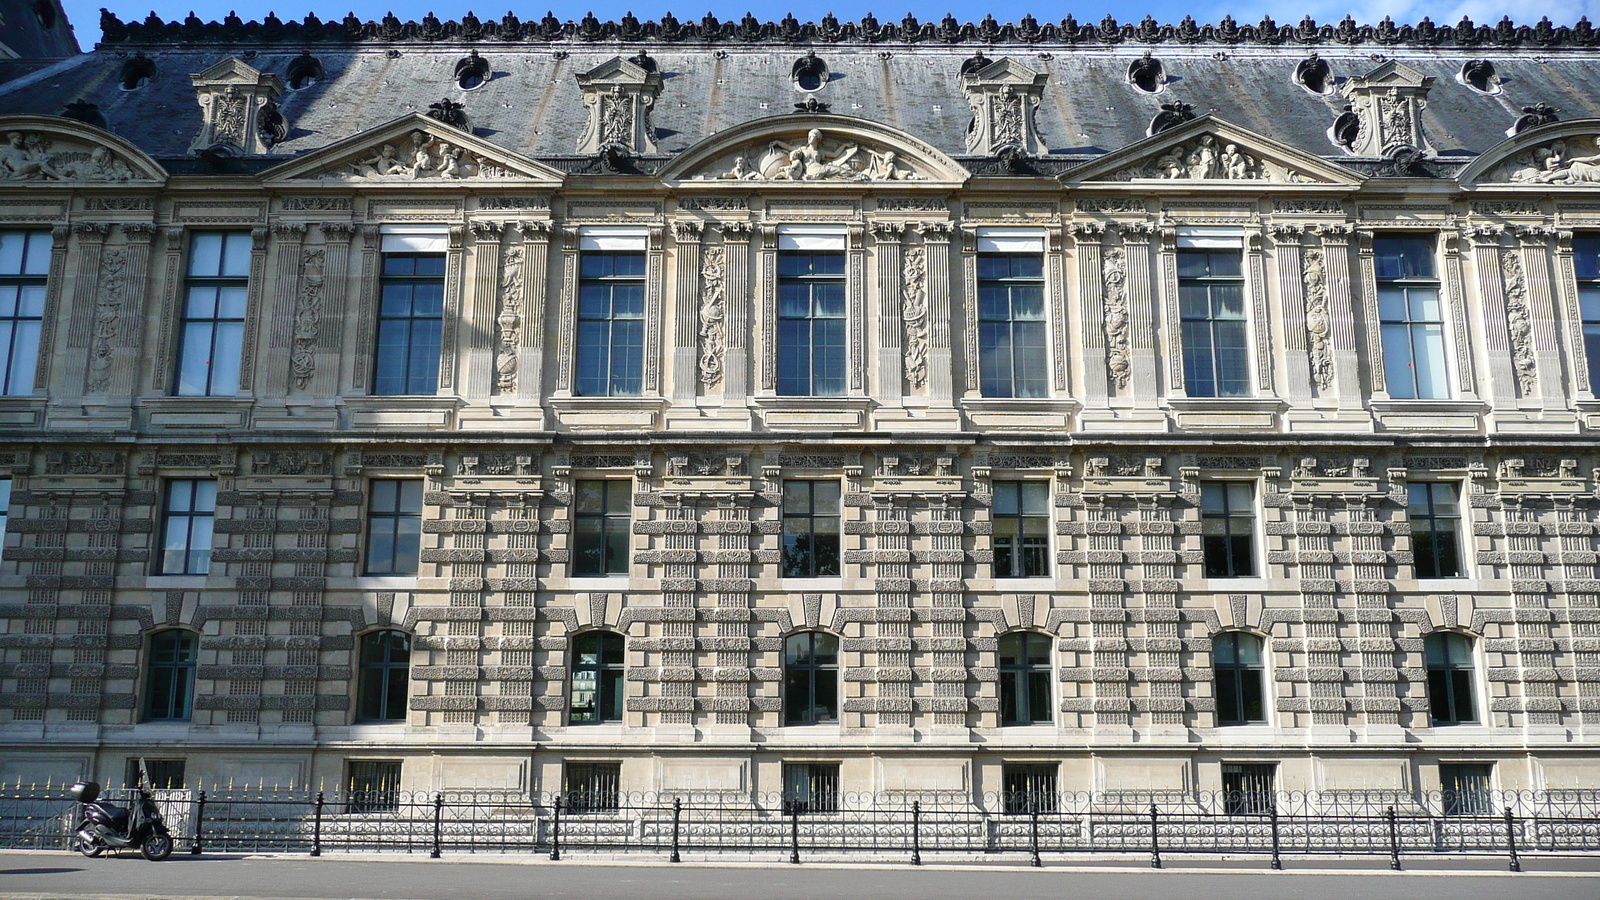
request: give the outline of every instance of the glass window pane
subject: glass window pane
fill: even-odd
[[[221,233],[208,232],[194,234],[191,241],[191,246],[189,272],[190,276],[215,277],[221,273],[222,256],[224,235]]]
[[[227,277],[245,278],[249,276],[250,258],[252,246],[251,234],[245,232],[232,232],[225,236],[220,268],[217,274]]]
[[[0,275],[20,275],[25,273],[28,233],[19,231],[2,231],[0,235]]]
[[[1413,326],[1416,332],[1413,336],[1416,357],[1417,397],[1429,399],[1443,399],[1449,396],[1442,329],[1439,325]]]

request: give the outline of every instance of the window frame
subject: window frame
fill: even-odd
[[[190,628],[174,627],[152,631],[145,640],[144,681],[144,697],[141,706],[140,722],[191,722],[193,717],[199,645],[199,633]],[[171,659],[158,659],[157,655],[161,650],[157,643],[168,636],[180,637],[180,643],[173,647],[177,652]],[[159,705],[162,709],[158,715],[157,699],[164,699]],[[167,679],[158,681],[161,673],[166,673]],[[158,692],[165,694],[164,698],[158,698]]]
[[[1494,812],[1493,780],[1496,768],[1494,762],[1452,761],[1442,761],[1438,764],[1440,787],[1440,811],[1443,816],[1452,817],[1493,816]],[[1463,781],[1481,777],[1481,787],[1463,786]]]
[[[161,576],[205,576],[210,574],[211,555],[215,537],[216,497],[218,482],[213,478],[167,478],[163,484],[159,544],[154,555],[152,575]],[[185,530],[183,562],[176,571],[168,567],[169,537],[180,521]],[[175,488],[180,485],[188,485],[190,509],[173,510]],[[210,485],[210,510],[195,509],[196,497],[202,485]],[[197,526],[202,519],[205,523],[204,554],[203,564],[197,558]]]
[[[850,250],[844,246],[834,249],[812,249],[784,248],[780,247],[776,252],[775,334],[773,341],[775,360],[775,391],[779,397],[848,397],[850,309],[848,275]],[[805,315],[785,315],[785,288],[805,288],[807,311]],[[837,287],[839,298],[837,315],[818,313],[818,287]],[[786,260],[809,258],[808,272],[785,275]],[[837,259],[838,272],[817,272],[817,260],[822,258]],[[829,328],[837,328],[837,341],[825,332]],[[817,335],[819,324],[828,325],[822,338]],[[790,332],[804,327],[804,340]],[[804,352],[804,366],[796,354]],[[819,366],[819,355],[825,364]]]
[[[843,578],[843,486],[841,480],[828,478],[810,479],[783,479],[780,507],[780,575],[785,579]],[[837,505],[834,512],[818,512],[817,485],[831,485],[837,494]],[[793,512],[789,510],[789,489],[791,485],[806,485],[806,510]],[[830,535],[834,538],[831,567],[818,538],[820,534],[824,539]],[[804,531],[793,534],[796,540],[791,542],[790,522],[803,523]],[[818,523],[832,520],[836,527],[832,532],[818,530]],[[801,538],[807,539],[806,549],[801,550],[798,543]],[[798,571],[795,567],[803,561]]]
[[[631,480],[618,478],[585,478],[575,480],[572,504],[572,549],[570,561],[570,577],[575,579],[590,578],[626,577],[631,573],[632,547],[631,531],[633,515],[634,485]],[[599,540],[597,548],[600,554],[599,569],[591,571],[582,565],[588,546],[579,542],[587,536],[585,529],[586,523],[597,523]],[[601,483],[600,512],[579,512],[584,484]],[[626,495],[626,512],[610,512],[614,490],[623,490]],[[620,536],[624,552],[620,561],[611,558],[615,549],[612,545]]]
[[[51,351],[41,345],[46,308],[51,260],[55,247],[52,232],[46,229],[0,229],[0,237],[19,234],[23,240],[16,273],[0,273],[0,295],[15,290],[10,314],[0,315],[4,345],[0,347],[0,396],[31,396],[39,390],[38,373],[41,357]],[[32,364],[25,357],[18,359],[19,334],[32,333]],[[24,297],[37,299],[37,315],[24,314]],[[34,241],[42,240],[46,247],[40,260],[32,260]],[[30,261],[43,262],[43,271],[30,271]],[[27,383],[26,391],[19,388],[23,376]]]
[[[1588,381],[1587,387],[1591,395],[1600,398],[1600,232],[1588,232],[1575,235],[1572,242],[1578,311],[1578,327],[1587,365]]]
[[[1424,667],[1429,708],[1429,724],[1433,727],[1467,726],[1484,724],[1481,717],[1477,659],[1481,638],[1456,630],[1438,629],[1423,636]],[[1452,636],[1466,643],[1466,649],[1458,655],[1450,651]],[[1459,709],[1463,696],[1470,708],[1468,717],[1461,717]],[[1442,649],[1436,662],[1430,647],[1437,643]],[[1439,715],[1441,708],[1440,699],[1445,701],[1442,705],[1448,714],[1444,718]]]
[[[606,398],[638,397],[644,395],[646,353],[649,345],[647,332],[648,278],[648,249],[581,249],[579,253],[577,292],[574,313],[573,395],[579,397]],[[616,360],[618,348],[618,323],[632,323],[637,335],[628,355],[624,357],[628,371],[620,371]],[[604,385],[597,388],[585,384],[584,365],[602,346],[604,351]],[[617,314],[617,287],[637,288],[637,315],[621,316]],[[606,289],[607,308],[604,316],[586,316],[586,289]],[[601,345],[591,345],[586,342],[586,324],[604,323],[605,337]],[[615,261],[624,257],[637,260],[638,275],[615,275]],[[611,271],[604,275],[590,275],[585,272],[588,260],[605,259],[612,261]]]
[[[1200,508],[1203,570],[1206,579],[1242,579],[1262,577],[1258,535],[1259,529],[1259,496],[1256,480],[1238,479],[1209,479],[1201,483],[1201,501]],[[1250,501],[1245,512],[1235,512],[1230,487],[1243,486],[1250,491]],[[1221,512],[1208,511],[1206,501],[1207,488],[1214,489],[1221,488],[1223,501]],[[1237,571],[1241,555],[1233,541],[1240,536],[1248,539],[1248,553],[1241,556],[1250,563],[1248,572]],[[1224,540],[1223,566],[1213,567],[1212,540],[1218,537]],[[1210,522],[1222,522],[1223,532],[1219,535],[1209,534],[1207,529]],[[1246,533],[1242,535],[1235,532],[1236,523],[1245,521],[1249,523]],[[1215,568],[1221,568],[1222,574],[1213,574]]]
[[[1425,257],[1430,263],[1431,276],[1411,274],[1386,276],[1383,271],[1385,255],[1380,249],[1385,242],[1395,242],[1399,260],[1407,259],[1401,242],[1424,240],[1419,233],[1394,233],[1374,235],[1373,246],[1376,293],[1374,299],[1379,328],[1379,344],[1383,359],[1386,392],[1390,398],[1404,400],[1450,400],[1456,392],[1450,374],[1449,328],[1447,324],[1447,303],[1438,264],[1439,241],[1437,232],[1427,232],[1425,239],[1432,245]],[[1443,391],[1437,395],[1424,395],[1422,377],[1417,369],[1418,353],[1417,328],[1436,327],[1438,336],[1437,360],[1439,385]],[[1397,357],[1391,350],[1391,335],[1405,329],[1405,346],[1409,384],[1404,392],[1396,392],[1397,367],[1391,364]],[[1412,289],[1432,291],[1437,310],[1437,319],[1415,318],[1411,293]],[[1402,291],[1406,318],[1394,319],[1385,317],[1383,297],[1386,289]]]
[[[613,813],[619,812],[621,808],[621,761],[563,760],[563,796],[568,812],[579,815]],[[585,787],[574,786],[575,776],[584,776]]]
[[[980,247],[975,261],[978,297],[976,307],[980,396],[987,399],[1047,399],[1050,395],[1049,301],[1043,249],[1024,251],[982,250],[984,236],[980,235]],[[1018,289],[1036,288],[1038,293],[1038,314],[1036,318],[1018,317]],[[1005,316],[991,315],[990,304],[984,302],[986,291],[1005,292]],[[1003,378],[998,370],[999,341],[990,340],[1004,326],[1004,345],[1009,364]],[[986,260],[1006,260],[1007,275],[986,277]],[[1038,275],[1016,275],[1016,263],[1025,260],[1038,263]],[[1037,351],[1037,359],[1018,362],[1018,346]],[[1018,328],[1024,329],[1028,341],[1019,343]],[[1027,236],[1026,241],[1042,243],[1042,238]]]
[[[1222,766],[1222,797],[1225,814],[1229,816],[1269,816],[1276,805],[1276,775],[1279,767],[1277,763],[1247,762],[1233,762],[1223,761]]]
[[[1270,640],[1265,636],[1241,629],[1230,629],[1214,635],[1212,641],[1213,690],[1215,706],[1215,726],[1220,727],[1236,727],[1271,724],[1271,709],[1268,672],[1270,667]],[[1232,703],[1238,714],[1236,718],[1224,719],[1224,672],[1230,675]],[[1246,638],[1254,642],[1258,662],[1253,666],[1241,660],[1240,648],[1241,638]],[[1260,712],[1260,718],[1251,718],[1249,688],[1253,682],[1256,693],[1255,700]],[[1220,648],[1225,645],[1230,647],[1230,652],[1225,655]]]
[[[627,648],[625,635],[609,629],[590,629],[573,634],[569,640],[568,693],[568,725],[581,727],[623,723],[626,704],[626,672]],[[578,718],[579,707],[576,701],[579,692],[578,683],[582,673],[594,673],[594,719],[585,720]],[[597,640],[596,664],[582,663],[583,653],[582,641]],[[616,652],[613,660],[606,651],[608,644],[613,644]]]
[[[253,237],[249,231],[207,230],[190,232],[183,286],[183,302],[179,317],[173,380],[169,388],[170,395],[177,397],[220,397],[237,396],[241,389],[243,349],[248,311],[250,270],[254,249]],[[201,390],[197,392],[184,390],[189,374],[184,366],[192,339],[191,327],[209,326],[206,341],[209,347]],[[235,336],[231,391],[218,389],[218,339],[225,325]],[[217,273],[195,273],[194,268],[200,257],[198,246],[200,241],[218,236],[222,240],[217,253]],[[237,240],[244,244],[244,272],[226,272],[230,247]],[[212,292],[211,315],[194,317],[190,312],[197,292]],[[222,297],[225,290],[238,291],[239,308],[237,317],[222,315]]]
[[[991,509],[992,534],[991,539],[993,558],[991,564],[992,577],[996,580],[1014,580],[1051,577],[1051,534],[1053,521],[1049,481],[1036,479],[1010,479],[991,482],[993,502]],[[1042,512],[1029,513],[1025,510],[1027,495],[1030,487],[1042,488]],[[1008,550],[1002,550],[1002,539],[1011,536],[1002,534],[1001,524],[1014,523],[1018,547]],[[1015,513],[1000,512],[1002,489],[1015,491]],[[1029,538],[1042,538],[1042,546],[1033,546],[1038,553],[1030,553]],[[1002,573],[1002,553],[1008,553],[1011,564],[1007,572]],[[1029,535],[1029,523],[1035,525],[1039,534]],[[1039,571],[1032,571],[1031,561],[1037,561]]]
[[[782,762],[783,791],[782,796],[784,813],[795,815],[823,815],[837,813],[840,809],[842,779],[840,762],[800,761],[787,761]],[[804,786],[804,795],[796,788],[802,782]]]
[[[1254,348],[1251,343],[1251,322],[1242,246],[1228,247],[1181,247],[1176,250],[1179,323],[1179,339],[1182,351],[1185,396],[1198,399],[1237,399],[1254,397],[1256,390],[1252,374]],[[1218,315],[1217,288],[1237,288],[1238,316],[1222,316]],[[1185,300],[1186,288],[1203,289],[1206,301],[1206,314],[1202,316],[1190,315]],[[1198,276],[1184,276],[1184,257],[1205,257],[1207,274]],[[1238,347],[1219,347],[1219,329],[1230,323],[1237,329]],[[1229,259],[1237,264],[1237,275],[1219,275],[1211,273],[1216,258]],[[1239,359],[1226,361],[1234,364],[1242,377],[1224,380],[1225,361],[1223,354],[1239,354]],[[1202,377],[1199,367],[1202,362],[1208,363],[1209,375]],[[1194,339],[1200,332],[1200,323],[1204,324],[1204,342]],[[1206,385],[1206,392],[1197,389],[1197,385]]]
[[[1465,548],[1465,529],[1468,525],[1468,511],[1462,500],[1465,493],[1458,482],[1441,481],[1408,481],[1407,486],[1408,497],[1407,519],[1410,526],[1414,577],[1420,580],[1444,580],[1470,577]],[[1450,532],[1456,566],[1455,571],[1447,574],[1441,574],[1441,551],[1438,524],[1442,521],[1455,521],[1454,530]],[[1434,511],[1436,506],[1435,493],[1440,486],[1453,491],[1456,511],[1454,515],[1440,514]],[[1418,552],[1419,521],[1427,524],[1426,532],[1430,537],[1429,543],[1432,574],[1423,575],[1422,554]],[[1410,493],[1413,487],[1426,488],[1427,511],[1419,515],[1413,512],[1414,502]]]
[[[345,762],[345,788],[346,812],[352,814],[391,812],[398,811],[400,804],[400,786],[403,775],[403,760],[347,758]],[[377,787],[358,787],[358,784],[376,783]]]
[[[405,249],[379,252],[378,305],[373,352],[374,358],[369,394],[373,396],[433,396],[438,393],[443,354],[445,294],[449,268],[449,255],[446,251]],[[418,359],[418,353],[427,354],[428,350],[418,339],[417,326],[431,324],[436,328],[432,354],[431,386],[424,390],[412,390],[427,373],[426,359]],[[391,315],[386,312],[385,298],[386,288],[400,285],[409,286],[407,315]],[[385,358],[386,323],[394,323],[393,328],[404,322],[404,353],[402,359]],[[416,286],[438,285],[439,309],[437,313],[416,313]],[[405,390],[384,390],[380,380],[385,367],[392,369],[398,363],[403,363],[400,377]],[[422,260],[438,260],[438,273],[416,274],[416,263]],[[412,260],[411,272],[389,273],[390,260]]]
[[[1053,725],[1055,721],[1054,657],[1055,643],[1051,635],[1031,630],[1016,630],[1000,635],[997,640],[996,665],[999,676],[999,718],[1001,727],[1025,727],[1039,725]],[[1020,662],[1006,662],[1006,643],[1013,640],[1021,640]],[[1043,661],[1038,663],[1034,654],[1042,643]],[[1013,709],[1025,712],[1026,718],[1009,716]],[[1038,718],[1040,695],[1042,693],[1044,718]],[[1007,702],[1008,690],[1013,702]],[[1043,685],[1038,683],[1042,674]]]
[[[1054,814],[1060,810],[1060,763],[1022,762],[1003,762],[1001,776],[1001,813],[1009,815]]]
[[[818,725],[839,725],[841,721],[841,691],[840,637],[817,628],[790,633],[784,637],[783,675],[784,685],[782,716],[784,726],[804,727]],[[831,716],[819,716],[818,686],[825,681],[832,684]],[[797,715],[793,701],[797,676],[804,678],[806,699],[804,715]],[[806,662],[791,662],[791,643],[800,638],[807,638]],[[816,662],[819,657],[816,645],[819,636],[832,642],[832,663]]]
[[[357,665],[356,696],[353,708],[355,725],[403,724],[409,720],[410,669],[414,652],[412,635],[400,629],[380,628],[362,632],[356,639],[356,661]],[[383,659],[371,660],[368,656],[369,641],[386,635],[397,635],[404,639],[404,664],[396,662],[393,656],[393,645],[386,642],[380,645],[383,651]],[[378,700],[374,708],[380,715],[368,716],[369,679],[378,679]],[[403,672],[399,702],[400,716],[389,715],[394,711],[395,672]]]
[[[363,564],[362,571],[364,577],[414,577],[420,574],[421,533],[425,506],[425,484],[423,479],[399,478],[374,478],[368,480],[364,530]],[[375,527],[382,523],[390,523],[393,530],[390,537],[389,569],[379,570],[374,567]],[[408,521],[414,521],[417,552],[413,554],[401,554],[402,529]],[[378,485],[395,486],[393,510],[378,510]],[[406,485],[415,485],[417,490],[417,505],[415,514],[403,508]],[[410,557],[409,571],[402,567],[402,555]]]

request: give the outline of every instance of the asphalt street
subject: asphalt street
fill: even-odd
[[[65,853],[4,852],[0,854],[0,900],[234,898],[254,900],[602,900],[715,900],[719,898],[760,898],[764,900],[935,900],[949,898],[1144,900],[1154,897],[1180,897],[1184,900],[1466,900],[1479,897],[1512,900],[1597,900],[1600,896],[1600,859],[1530,859],[1524,874],[1505,873],[1499,860],[1413,860],[1408,872],[1390,873],[1379,860],[1289,860],[1285,872],[1267,871],[1258,861],[1172,860],[1165,871],[1144,870],[1131,860],[1049,861],[1044,869],[989,864],[909,866],[744,863],[726,864],[555,863],[528,857],[429,860],[397,857],[178,856],[159,864],[133,857],[87,859]]]

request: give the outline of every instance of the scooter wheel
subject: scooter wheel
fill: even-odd
[[[141,853],[148,861],[163,861],[172,854],[174,847],[173,841],[169,834],[151,834],[143,843],[140,848]]]
[[[97,858],[105,852],[105,846],[98,841],[86,841],[81,838],[74,838],[74,848],[85,857],[92,858]]]

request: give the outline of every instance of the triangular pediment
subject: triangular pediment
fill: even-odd
[[[329,145],[268,170],[261,175],[264,182],[315,181],[415,187],[485,180],[501,185],[510,183],[559,184],[565,175],[557,169],[509,151],[483,139],[418,113],[414,113]]]
[[[0,186],[25,185],[159,183],[166,181],[167,174],[152,158],[127,141],[102,129],[71,119],[49,116],[13,115],[0,117]]]
[[[1435,79],[1400,61],[1391,59],[1362,75],[1350,77],[1347,88],[1424,87],[1432,84]]]
[[[1588,118],[1555,123],[1527,130],[1487,150],[1461,172],[1459,180],[1462,184],[1528,186],[1544,190],[1551,186],[1600,187],[1600,124],[1600,118]]]
[[[1358,184],[1363,178],[1358,173],[1211,116],[1204,116],[1128,145],[1062,176],[1065,183],[1152,181],[1178,181],[1204,185],[1239,186],[1247,182],[1262,184]]]
[[[580,85],[596,84],[601,85],[619,84],[628,85],[643,84],[650,80],[661,81],[659,74],[650,72],[633,62],[620,56],[614,57],[587,71],[575,76]]]
[[[987,83],[1004,83],[1024,85],[1042,84],[1048,80],[1048,75],[1037,72],[1008,57],[1003,57],[992,61],[965,76],[969,80]]]
[[[191,78],[197,83],[216,84],[245,84],[254,85],[262,82],[264,78],[276,81],[277,77],[273,75],[267,75],[236,58],[229,57],[215,64],[201,72],[192,74]]]
[[[873,121],[840,115],[799,114],[767,117],[746,122],[702,140],[679,155],[660,177],[668,183],[771,185],[775,187],[851,183],[902,183],[942,187],[963,184],[971,175],[964,167],[931,145],[897,129]]]

